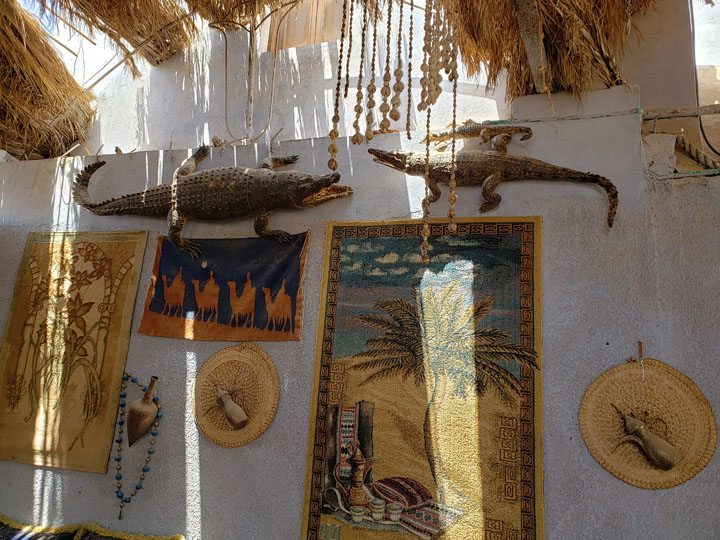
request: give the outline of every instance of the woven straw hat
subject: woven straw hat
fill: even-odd
[[[711,408],[706,398],[692,380],[677,370],[660,361],[649,358],[631,358],[626,364],[615,367],[602,374],[589,386],[580,405],[579,420],[581,433],[591,455],[611,474],[631,485],[646,489],[665,489],[684,483],[702,470],[712,458],[717,442],[717,425]],[[631,414],[645,422],[651,432],[667,441],[679,452],[680,460],[675,466],[666,471],[652,464],[638,444],[631,442],[617,444],[626,434],[624,421],[613,404],[625,414]]]
[[[199,370],[193,385],[193,407],[196,423],[201,432],[212,442],[225,447],[236,447],[248,444],[265,432],[275,417],[279,398],[279,384],[278,377],[273,361],[266,351],[252,343],[244,343],[220,350],[208,359]],[[248,417],[248,423],[240,430],[233,430],[228,424],[221,408],[217,403],[217,390],[218,386],[230,392],[233,400],[243,408]]]

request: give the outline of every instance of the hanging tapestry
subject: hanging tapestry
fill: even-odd
[[[146,240],[146,232],[105,232],[29,233],[19,270],[0,354],[0,372],[3,376],[0,397],[0,459],[100,473],[106,472],[117,411],[120,380],[125,365],[134,303]]]
[[[540,218],[471,219],[458,220],[458,234],[449,234],[447,221],[431,220],[430,264],[421,263],[422,222],[410,221],[329,223],[328,227],[308,449],[302,539],[452,539],[543,539],[540,323]]]
[[[150,335],[200,340],[241,341],[283,341],[300,339],[302,304],[302,279],[307,247],[308,232],[292,235],[289,244],[260,238],[192,240],[203,250],[198,258],[194,258],[177,248],[164,237],[159,238],[151,283],[148,292],[139,332]]]

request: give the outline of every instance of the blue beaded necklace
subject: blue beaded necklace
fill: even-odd
[[[142,489],[146,474],[150,469],[149,464],[155,451],[154,447],[155,443],[155,438],[158,434],[159,421],[164,416],[160,410],[159,400],[157,396],[153,398],[153,402],[158,406],[158,413],[152,425],[151,436],[149,447],[141,473],[133,491],[127,496],[122,490],[122,482],[123,476],[122,472],[121,457],[123,437],[125,423],[126,391],[128,381],[136,384],[144,393],[147,389],[147,386],[142,384],[130,372],[125,372],[122,379],[117,426],[117,436],[114,441],[119,445],[116,448],[116,455],[114,459],[116,472],[115,476],[116,484],[116,497],[120,499],[118,519],[123,519],[123,510],[126,504],[129,504],[136,495],[138,491]]]

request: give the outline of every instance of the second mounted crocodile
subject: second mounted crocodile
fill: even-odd
[[[105,162],[101,161],[91,164],[78,174],[73,186],[73,195],[77,202],[97,215],[131,215],[167,217],[169,230],[168,237],[173,244],[195,258],[200,254],[200,249],[195,243],[180,236],[187,219],[218,220],[255,215],[254,227],[257,234],[261,237],[289,243],[290,235],[286,231],[270,229],[268,222],[271,212],[277,209],[300,209],[312,207],[332,200],[352,196],[352,187],[338,185],[340,174],[316,175],[294,171],[274,171],[273,166],[292,164],[297,160],[297,156],[280,160],[265,160],[264,168],[221,167],[195,172],[196,165],[208,156],[209,148],[203,145],[191,156],[183,161],[173,174],[172,183],[156,186],[140,192],[116,198],[100,203],[93,203],[89,197],[88,188],[90,178]]]
[[[480,208],[480,212],[490,211],[499,205],[502,197],[495,190],[501,182],[517,180],[564,180],[597,184],[606,192],[608,198],[607,225],[612,228],[618,204],[618,192],[613,183],[605,177],[550,164],[530,157],[508,155],[507,146],[512,139],[512,133],[524,133],[522,140],[529,138],[531,134],[527,128],[521,128],[508,133],[506,128],[493,127],[493,129],[484,128],[484,133],[475,135],[490,138],[492,150],[461,150],[455,154],[456,181],[458,186],[482,185],[482,194],[484,201]],[[410,175],[425,176],[426,166],[426,153],[402,150],[386,151],[371,148],[368,152],[374,156],[374,161]],[[438,183],[449,184],[452,167],[452,156],[450,152],[438,152],[430,154],[428,186],[430,192],[428,196],[430,202],[436,202],[441,195]],[[442,140],[442,137],[431,138],[431,140]]]

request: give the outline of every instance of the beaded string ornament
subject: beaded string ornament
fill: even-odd
[[[352,25],[355,2],[362,11],[362,23],[358,77],[351,143],[358,144],[370,141],[375,135],[375,73],[377,50],[377,21],[385,15],[386,33],[386,47],[382,78],[379,132],[390,132],[391,121],[399,121],[403,94],[407,102],[405,130],[411,140],[413,35],[415,7],[414,0],[410,0],[407,75],[407,84],[403,83],[404,72],[402,59],[403,7],[405,0],[344,0],[334,113],[330,135],[331,143],[328,149],[330,153],[329,168],[336,171],[340,117],[339,109],[343,72],[343,60],[345,60],[345,82],[344,97],[347,98],[350,84],[350,59],[353,43]],[[455,205],[457,201],[456,166],[455,162],[458,59],[458,37],[453,23],[457,21],[456,3],[445,0],[426,0],[424,10],[424,33],[420,83],[421,89],[417,110],[426,113],[426,178],[425,197],[423,201],[422,260],[429,263],[429,214],[431,191],[429,187],[429,138],[432,106],[436,103],[442,91],[443,70],[453,88],[452,111],[451,164],[449,187],[448,233],[457,233]],[[396,67],[391,76],[390,65],[392,54],[393,2],[398,2],[396,53]],[[369,81],[363,93],[363,76],[369,67]],[[366,47],[371,47],[370,62],[366,58]],[[364,112],[364,129],[360,124]],[[367,35],[372,25],[372,36]],[[343,41],[346,37],[348,42],[346,47]],[[393,76],[395,81],[391,88]]]
[[[115,494],[119,500],[119,510],[118,519],[123,519],[123,511],[125,506],[131,503],[132,499],[137,495],[138,491],[142,489],[145,478],[150,469],[149,465],[155,451],[154,447],[158,433],[159,422],[163,415],[160,411],[159,398],[154,396],[152,400],[157,407],[158,412],[156,417],[152,423],[151,432],[151,437],[143,466],[134,490],[127,495],[123,492],[122,485],[123,476],[122,471],[122,445],[124,438],[126,419],[125,419],[127,400],[126,402],[127,392],[126,391],[128,382],[136,384],[143,392],[147,391],[148,386],[141,384],[130,372],[125,372],[122,378],[117,427],[117,435],[115,439],[116,447],[115,465],[116,475],[115,473],[116,487]]]
[[[373,130],[374,120],[374,109],[376,104],[374,96],[376,90],[375,81],[376,52],[377,48],[377,26],[379,10],[375,9],[373,15],[373,26],[372,47],[372,51],[370,69],[370,82],[367,88],[367,100],[366,104],[367,108],[366,121],[367,128],[365,134],[366,141],[370,141],[374,136]]]
[[[390,84],[391,79],[390,68],[390,53],[391,47],[390,47],[392,19],[392,2],[388,2],[388,8],[387,21],[386,44],[385,66],[383,78],[383,86],[381,90],[382,102],[379,109],[382,115],[382,119],[379,125],[381,131],[387,131],[390,125],[390,121],[388,119],[388,114],[390,110],[388,99],[391,93]]]
[[[336,156],[338,152],[336,141],[339,134],[338,127],[340,119],[339,114],[340,93],[342,82],[343,51],[344,47],[344,41],[347,22],[348,0],[345,0],[343,4],[343,16],[341,29],[339,55],[337,72],[338,77],[335,94],[334,113],[332,118],[333,126],[329,135],[331,143],[328,149],[331,156],[327,166],[333,171],[337,170],[337,166]],[[348,60],[350,51],[348,49]]]

